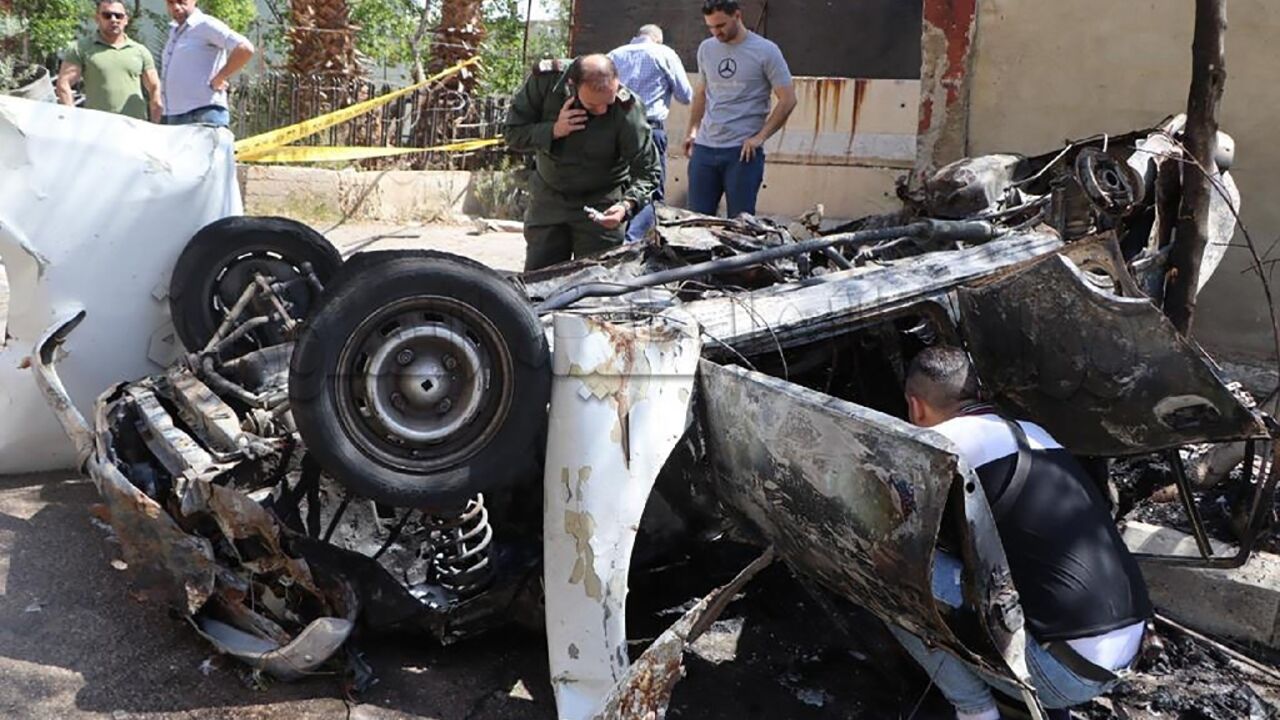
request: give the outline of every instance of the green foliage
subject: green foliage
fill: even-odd
[[[25,32],[26,26],[24,22],[18,18],[4,13],[0,13],[0,92],[15,88],[17,84],[15,76],[16,59],[13,53],[7,51],[6,46],[7,42]]]
[[[417,30],[422,7],[411,0],[351,0],[351,22],[360,27],[356,36],[356,45],[360,52],[372,59],[380,66],[412,65],[413,61],[410,41]]]
[[[248,32],[251,24],[257,17],[257,8],[254,0],[200,0],[199,6],[202,11],[224,22],[233,29],[243,34]]]
[[[59,53],[75,39],[80,29],[92,13],[93,6],[76,0],[15,0],[13,7],[14,15],[25,20],[29,46],[34,58],[43,58]]]
[[[571,0],[556,0],[556,10],[552,22],[536,23],[530,27],[527,53],[523,53],[525,23],[521,15],[526,0],[485,0],[485,12],[488,35],[482,47],[482,54],[485,71],[481,79],[481,93],[487,95],[509,95],[514,93],[525,79],[533,62],[543,58],[563,58],[568,56],[568,26],[571,4]]]
[[[477,213],[482,217],[499,219],[522,220],[527,206],[527,187],[529,171],[520,164],[510,161],[506,161],[491,169],[473,171],[472,198],[476,205]]]

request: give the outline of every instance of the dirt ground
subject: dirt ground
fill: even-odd
[[[91,483],[68,474],[0,478],[0,718],[308,718],[484,720],[555,717],[544,642],[537,632],[513,627],[446,649],[423,637],[361,638],[357,645],[380,680],[359,698],[346,698],[340,677],[322,675],[297,684],[259,683],[241,665],[218,656],[188,626],[159,607],[135,601],[117,561],[118,549],[93,522],[88,509],[98,499]],[[713,720],[747,718],[935,720],[952,717],[935,688],[897,648],[880,622],[853,609],[836,624],[780,565],[753,581],[687,659],[687,674],[674,695],[669,717]],[[1168,634],[1112,698],[1085,709],[1078,717],[1151,719],[1162,718],[1275,718],[1280,688],[1208,647]],[[628,615],[635,656],[693,600],[734,575],[752,556],[750,549],[726,543],[700,544],[632,577]],[[333,229],[318,225],[343,250],[425,247],[461,253],[502,269],[520,268],[524,242],[518,233],[469,234],[469,227],[351,224]],[[8,293],[0,284],[0,314]]]

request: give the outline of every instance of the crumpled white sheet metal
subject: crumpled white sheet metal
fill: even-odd
[[[554,317],[554,371],[544,481],[544,577],[550,670],[560,719],[581,720],[595,717],[628,668],[625,609],[630,558],[643,510],[659,471],[686,430],[700,347],[698,324],[676,313],[637,325],[615,325],[592,317],[564,314]]]
[[[166,293],[171,270],[186,242],[206,223],[242,212],[230,132],[202,126],[160,126],[106,113],[0,96],[0,257],[10,289],[6,336],[0,348],[0,474],[72,468],[76,453],[32,378],[28,356],[43,332],[57,319],[85,309],[86,318],[66,344],[59,369],[71,397],[82,413],[89,414],[98,392],[116,382],[141,377],[164,366],[147,359],[154,338],[178,351],[180,346],[169,325]]]

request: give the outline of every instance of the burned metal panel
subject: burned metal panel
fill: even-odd
[[[920,77],[920,36],[922,0],[861,0],[855,3],[820,0],[790,0],[786,3],[746,0],[742,3],[745,25],[779,44],[794,75],[898,79],[914,79]],[[603,52],[626,43],[641,25],[654,22],[663,28],[667,44],[676,49],[690,73],[697,70],[696,51],[699,43],[708,37],[699,2],[656,3],[633,0],[575,0],[572,44],[574,54]]]
[[[932,554],[950,487],[960,473],[956,458],[935,435],[894,418],[763,374],[703,361],[700,366],[709,459],[716,491],[722,502],[773,545],[783,560],[820,584],[916,634],[957,648],[961,646],[940,618],[931,591]]]
[[[775,554],[771,546],[758,558],[740,572],[732,581],[699,600],[665,631],[634,661],[606,699],[601,709],[592,720],[647,720],[665,717],[674,686],[684,675],[683,657],[687,647],[700,637],[739,594],[749,581],[773,562]]]
[[[548,654],[559,719],[588,720],[596,716],[628,667],[626,620],[627,581],[636,534],[655,479],[685,432],[701,346],[697,326],[674,310],[666,319],[622,325],[587,316],[559,313],[554,320],[554,376],[548,424],[543,497],[543,566]]]
[[[868,266],[795,283],[779,285],[752,292],[692,302],[683,307],[702,325],[706,335],[718,341],[707,345],[709,350],[727,344],[746,356],[795,344],[807,343],[842,333],[848,325],[874,311],[881,311],[929,299],[964,282],[995,273],[1001,269],[1057,250],[1062,244],[1056,233],[1021,233],[962,250],[932,252],[882,265]]]
[[[1067,257],[1055,255],[1025,268],[958,291],[962,325],[971,353],[989,392],[1001,405],[1039,423],[1067,447],[1080,454],[1106,456],[1133,454],[1194,443],[1268,436],[1260,420],[1218,379],[1202,349],[1180,336],[1161,312],[1147,299],[1123,297],[1099,286],[1096,267],[1088,278]]]
[[[225,453],[237,452],[240,448],[240,441],[244,435],[234,411],[206,385],[198,380],[190,370],[178,365],[167,373],[169,396],[174,402],[180,417],[186,425],[198,431],[202,440],[215,450]]]

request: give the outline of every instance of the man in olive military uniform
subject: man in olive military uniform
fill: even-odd
[[[526,270],[538,269],[571,259],[599,253],[624,242],[626,221],[648,203],[660,178],[660,165],[642,103],[620,84],[614,63],[605,55],[585,55],[571,63],[541,61],[513,99],[504,136],[511,149],[536,152],[536,170],[530,180],[531,201],[525,217]]]

